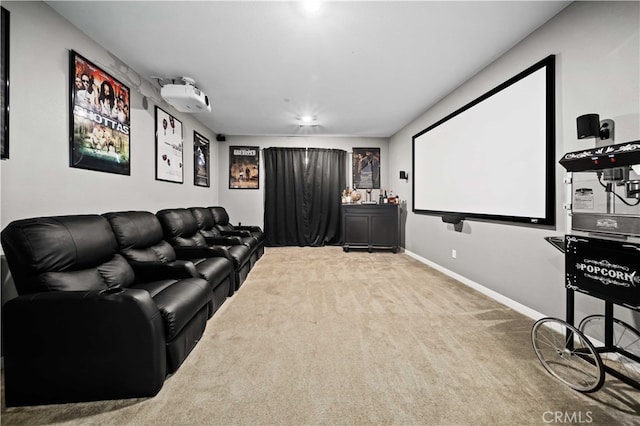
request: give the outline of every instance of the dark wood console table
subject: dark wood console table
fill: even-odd
[[[366,248],[369,252],[381,248],[390,249],[393,253],[397,253],[399,242],[399,224],[398,205],[392,204],[344,204],[342,207],[342,232],[344,242],[343,249],[346,253],[351,248]]]

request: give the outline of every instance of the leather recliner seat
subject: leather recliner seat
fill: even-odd
[[[261,228],[257,226],[239,226],[241,225],[233,226],[230,222],[228,214],[225,208],[220,206],[213,207],[208,207],[212,214],[215,223],[215,227],[224,235],[236,236],[240,236],[245,244],[256,250],[259,259],[264,253],[265,237]]]
[[[210,283],[212,294],[211,317],[224,302],[229,292],[235,285],[233,264],[222,251],[211,251],[205,252],[189,250],[176,250],[165,240],[161,223],[153,213],[145,211],[126,211],[124,212],[112,212],[103,214],[110,224],[115,234],[118,245],[119,251],[129,262],[156,262],[173,264],[178,260],[189,261],[193,263],[196,272],[195,276],[200,276]]]
[[[253,267],[258,258],[258,244],[245,244],[242,237],[229,235],[225,236],[222,233],[215,225],[215,221],[211,212],[208,208],[200,207],[190,207],[189,210],[195,219],[198,228],[198,232],[203,236],[208,244],[217,245],[242,245],[250,251],[250,256],[251,267]]]
[[[28,405],[152,396],[158,393],[167,374],[175,372],[203,334],[210,310],[211,290],[207,281],[162,265],[151,268],[136,269],[119,254],[115,235],[107,219],[98,215],[78,215],[25,219],[12,222],[1,233],[2,246],[19,296],[6,302],[3,307],[5,391],[6,406]],[[175,278],[178,274],[187,278]]]
[[[222,245],[215,245],[208,243],[206,239],[200,234],[197,222],[195,218],[189,209],[181,208],[175,209],[164,209],[157,212],[156,215],[162,225],[164,233],[164,238],[177,250],[194,248],[209,249],[215,249],[224,251],[233,262],[234,266],[235,280],[235,289],[239,288],[245,280],[251,268],[251,249],[243,244],[232,244],[225,239],[228,244]]]

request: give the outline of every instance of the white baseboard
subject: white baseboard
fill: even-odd
[[[433,268],[458,281],[510,308],[534,320],[540,319],[546,316],[499,293],[483,286],[467,278],[410,251],[405,249],[404,253],[426,265]]]

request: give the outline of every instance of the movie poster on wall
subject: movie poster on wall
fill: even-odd
[[[198,133],[194,131],[194,185],[205,187],[210,187],[209,175],[210,177],[210,141]]]
[[[72,167],[119,174],[130,175],[130,119],[129,115],[130,95],[129,88],[100,68],[71,49],[70,54],[70,127],[71,131],[70,144],[70,166]]]
[[[178,183],[183,183],[183,149],[182,124],[178,119],[156,106],[155,110],[156,122],[156,180],[159,180]]]
[[[249,147],[231,146],[229,149],[229,189],[259,189],[259,147]]]
[[[362,189],[380,189],[380,148],[353,148],[353,184],[355,188]]]

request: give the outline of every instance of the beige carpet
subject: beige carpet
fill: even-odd
[[[337,247],[315,248],[269,248],[242,287],[209,322],[204,337],[176,374],[167,379],[161,392],[155,398],[6,409],[2,407],[2,424],[218,425],[368,425],[451,425],[640,424],[640,393],[608,376],[604,389],[588,396],[574,391],[552,378],[540,365],[530,345],[530,332],[533,321],[402,254],[354,252],[344,253]]]

